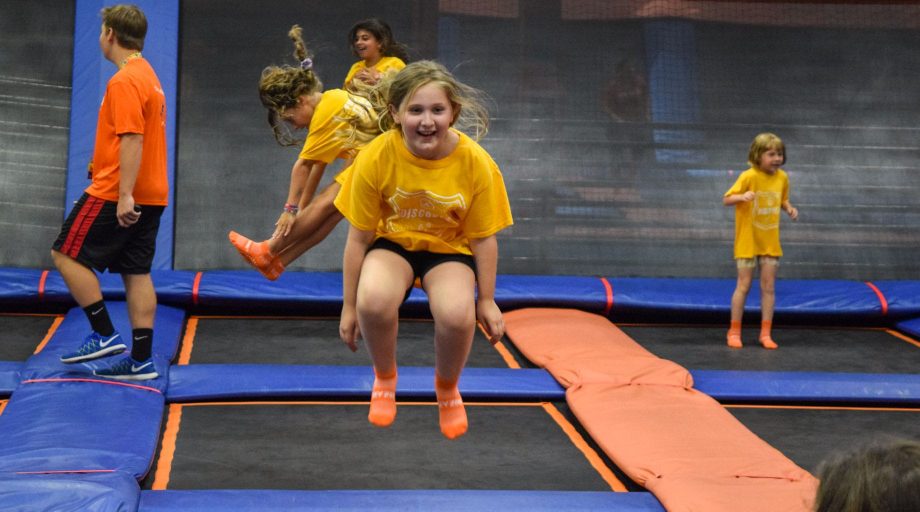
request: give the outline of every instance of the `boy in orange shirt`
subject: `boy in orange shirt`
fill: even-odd
[[[65,221],[52,249],[52,258],[77,303],[84,309],[93,331],[80,348],[61,357],[63,363],[83,362],[124,352],[128,347],[112,324],[103,300],[99,282],[93,270],[120,273],[124,282],[129,315],[132,326],[132,347],[130,356],[117,361],[109,368],[94,371],[94,375],[122,380],[146,380],[158,377],[151,355],[156,297],[150,274],[160,217],[168,201],[166,141],[166,104],[164,92],[152,67],[141,55],[147,30],[145,14],[135,6],[117,5],[101,9],[102,22],[99,44],[104,57],[119,67],[119,71],[109,80],[99,113],[91,172],[92,181]]]

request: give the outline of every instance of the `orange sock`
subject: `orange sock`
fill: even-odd
[[[268,241],[256,242],[231,230],[228,236],[232,244],[246,261],[268,279],[273,281],[277,279],[284,270],[284,266],[277,257],[271,252]]]
[[[772,338],[771,335],[772,321],[762,321],[761,330],[759,341],[765,349],[776,349],[779,347]]]
[[[395,370],[391,376],[382,376],[376,373],[375,369],[375,379],[371,396],[370,407],[368,418],[369,422],[379,427],[387,427],[395,421],[396,411],[396,405],[395,398],[397,379],[397,374]]]
[[[435,383],[436,393],[438,404],[440,429],[443,435],[449,439],[455,439],[465,434],[468,428],[468,422],[466,412],[457,385],[457,381],[444,381],[436,376]]]
[[[727,343],[729,347],[734,348],[742,348],[743,344],[741,338],[741,321],[732,320],[730,324],[730,328],[727,334]]]

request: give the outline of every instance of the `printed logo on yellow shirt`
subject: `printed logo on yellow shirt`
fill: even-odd
[[[780,221],[780,216],[781,196],[779,192],[765,191],[756,192],[752,208],[752,221],[755,228],[763,230],[777,229]]]
[[[437,235],[443,232],[456,231],[460,224],[460,212],[466,210],[466,203],[462,194],[456,194],[449,196],[442,196],[429,191],[422,191],[410,193],[397,188],[396,192],[388,199],[394,213],[385,220],[389,232],[415,231]]]

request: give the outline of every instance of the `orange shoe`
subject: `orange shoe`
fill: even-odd
[[[759,340],[763,348],[772,350],[778,348],[778,346],[775,342],[770,335],[760,336]]]
[[[234,231],[230,231],[228,235],[230,241],[244,259],[264,276],[268,279],[273,281],[277,279],[284,270],[284,266],[278,257],[272,254],[267,241],[259,242],[255,242],[239,234]]]
[[[742,339],[741,338],[741,334],[737,332],[729,331],[727,335],[727,345],[731,348],[735,348],[739,349],[743,347]]]

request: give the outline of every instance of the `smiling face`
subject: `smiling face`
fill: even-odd
[[[390,104],[391,113],[402,131],[404,142],[411,153],[419,158],[435,160],[448,156],[453,150],[460,137],[449,129],[456,119],[458,112],[450,100],[443,86],[435,82],[430,82],[421,86],[397,108]]]
[[[358,29],[355,33],[354,39],[352,43],[354,50],[358,57],[365,61],[366,65],[371,66],[377,63],[382,58],[382,43],[370,31],[363,29]]]

